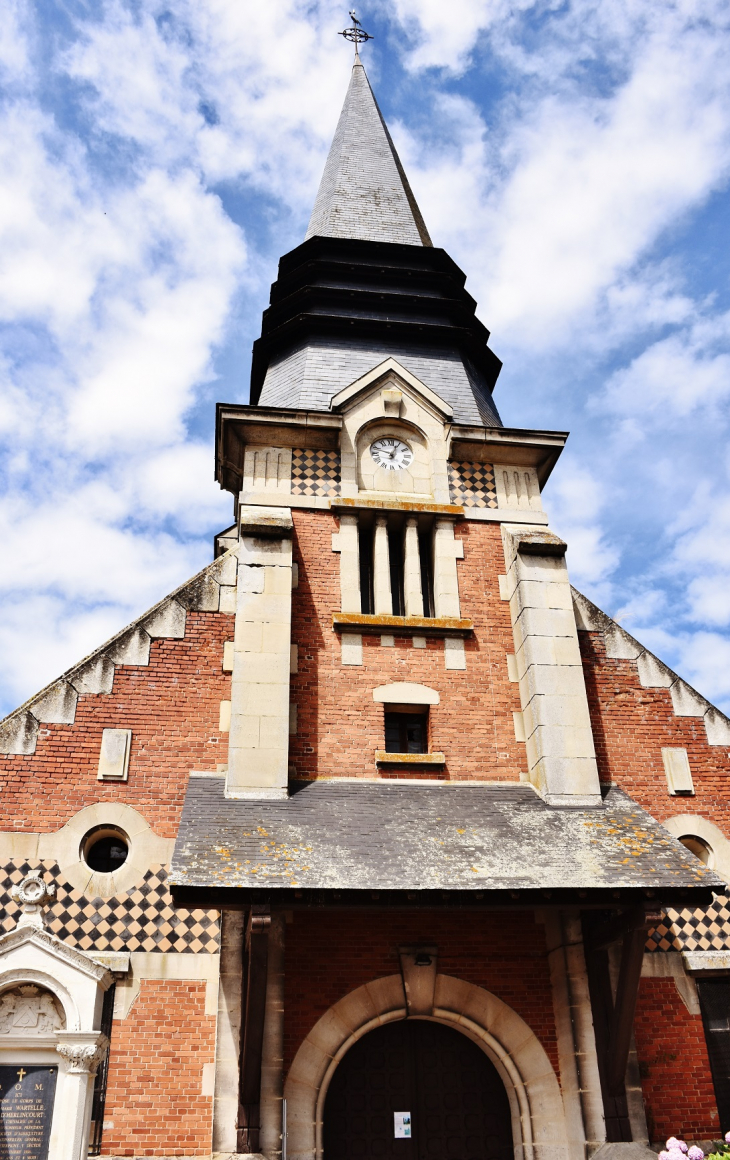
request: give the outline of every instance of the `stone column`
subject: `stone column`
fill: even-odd
[[[374,585],[374,608],[375,614],[392,615],[392,599],[390,575],[389,545],[388,541],[387,520],[386,516],[377,516],[375,524],[373,559]]]
[[[341,612],[360,613],[361,609],[358,521],[357,515],[342,514],[340,518],[339,534],[337,532],[337,541],[340,554],[340,570]]]
[[[405,612],[406,616],[424,616],[418,532],[418,526],[416,518],[408,518],[406,522],[404,545],[404,582]]]
[[[263,1040],[260,1121],[261,1126],[260,1141],[261,1152],[267,1160],[280,1160],[282,1152],[283,1112],[283,1067],[284,1041],[285,915],[280,912],[272,914],[268,948],[266,1004]]]
[[[578,911],[544,911],[546,939],[556,1025],[561,1085],[567,1125],[566,1155],[573,1160],[586,1160],[605,1140],[605,1124],[591,1008],[583,949],[581,924]]]
[[[96,1071],[108,1048],[108,1040],[100,1033],[89,1033],[69,1031],[58,1031],[56,1049],[62,1061],[59,1078],[63,1077],[63,1082],[57,1095],[62,1093],[61,1124],[57,1134],[54,1113],[54,1130],[51,1142],[51,1153],[60,1160],[86,1160],[87,1156],[94,1086]]]
[[[501,525],[507,573],[502,595],[510,604],[525,737],[529,780],[550,805],[601,806],[601,797],[590,717],[568,574],[565,562],[566,543],[544,528]]]
[[[291,542],[292,522],[290,509],[253,507],[240,508],[241,531],[238,555],[237,598],[231,694],[231,712],[226,797],[286,797],[288,782],[292,562]]]
[[[434,527],[433,539],[434,547],[434,601],[436,617],[460,617],[460,607],[456,561],[456,544],[454,538],[453,521],[448,519],[436,519]]]
[[[221,945],[216,1044],[213,1126],[213,1152],[235,1153],[237,1144],[237,1128],[239,1097],[239,1073],[243,944],[244,932],[244,913],[237,911],[224,911],[221,915]]]

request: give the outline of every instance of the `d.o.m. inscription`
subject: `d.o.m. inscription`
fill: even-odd
[[[0,1067],[0,1160],[47,1160],[57,1075],[57,1067],[10,1065]]]

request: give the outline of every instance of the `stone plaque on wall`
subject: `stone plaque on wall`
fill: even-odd
[[[0,1065],[0,1160],[47,1160],[57,1075],[57,1068],[52,1066]]]

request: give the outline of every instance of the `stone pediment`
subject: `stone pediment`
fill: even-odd
[[[53,977],[54,965],[61,963],[85,975],[106,990],[112,983],[113,977],[110,971],[83,952],[63,942],[51,932],[31,927],[20,927],[0,937],[0,983],[2,979],[2,967],[9,956],[16,957],[12,952],[33,948],[36,952],[35,960],[48,958],[47,972]]]
[[[330,405],[331,410],[341,411],[350,410],[363,394],[379,390],[390,386],[415,396],[414,401],[425,403],[442,418],[449,419],[453,418],[453,407],[413,374],[394,357],[385,360],[333,396]]]

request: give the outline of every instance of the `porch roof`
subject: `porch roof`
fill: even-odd
[[[583,905],[612,904],[626,895],[706,904],[725,884],[632,799],[614,786],[606,791],[602,809],[548,807],[529,785],[424,783],[389,780],[356,782],[332,779],[296,785],[286,800],[226,800],[223,777],[193,775],[189,782],[169,880],[178,903],[234,905],[263,900],[333,902],[439,901],[445,893],[462,903],[529,904],[573,900]]]

